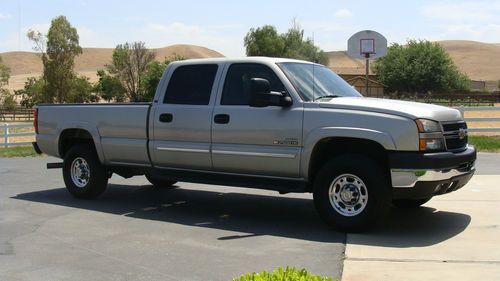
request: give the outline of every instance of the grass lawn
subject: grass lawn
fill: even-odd
[[[32,146],[16,146],[14,147],[4,148],[0,148],[0,157],[3,158],[19,157],[23,157],[32,156],[30,157],[36,156],[40,156],[34,150]]]
[[[468,139],[469,143],[475,146],[478,151],[495,152],[500,152],[500,137],[498,136],[489,137],[487,136],[469,136]]]

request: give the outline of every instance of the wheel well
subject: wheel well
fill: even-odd
[[[59,154],[63,159],[65,155],[69,150],[73,146],[79,144],[89,144],[95,148],[95,145],[92,137],[90,133],[83,129],[65,129],[61,134],[59,140]]]
[[[329,138],[325,138],[319,141],[315,146],[311,155],[308,174],[309,181],[311,184],[311,188],[316,175],[319,170],[327,161],[336,156],[347,153],[352,154],[358,154],[365,155],[376,160],[389,174],[387,153],[384,147],[375,141],[355,138],[337,137],[333,137]]]

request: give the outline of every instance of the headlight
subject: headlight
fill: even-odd
[[[415,121],[417,125],[418,129],[420,133],[421,133],[442,132],[441,127],[439,123],[435,121],[426,119],[417,119]]]
[[[415,121],[418,129],[419,135],[419,151],[440,151],[445,150],[445,146],[444,142],[443,133],[441,127],[439,123],[435,121],[426,119],[417,119]]]

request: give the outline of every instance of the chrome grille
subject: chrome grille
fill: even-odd
[[[446,143],[447,150],[452,152],[465,150],[468,141],[467,126],[466,122],[461,121],[461,122],[446,123],[442,123],[443,131]]]

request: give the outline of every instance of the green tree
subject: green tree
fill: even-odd
[[[379,81],[386,86],[389,92],[410,93],[443,92],[462,91],[468,89],[468,77],[464,74],[460,72],[444,49],[437,43],[430,42],[425,40],[408,40],[406,45],[394,44],[388,48],[387,55],[376,60],[372,69],[378,76]]]
[[[113,100],[117,102],[121,102],[125,101],[125,94],[126,90],[121,81],[105,72],[105,70],[98,70],[97,73],[99,80],[94,86],[94,91],[98,93],[101,98],[109,102]]]
[[[156,89],[166,68],[171,62],[175,61],[184,60],[185,57],[175,54],[169,57],[168,57],[162,62],[157,61],[155,60],[149,63],[145,71],[142,76],[141,81],[141,87],[144,92],[145,100],[152,101],[155,95]]]
[[[268,25],[255,29],[251,28],[244,38],[244,44],[246,48],[246,52],[248,56],[258,56],[281,57],[293,58],[298,59],[318,62],[324,64],[328,63],[326,54],[313,43],[312,39],[308,38],[304,38],[304,31],[295,19],[292,23],[292,27],[285,33],[279,34],[274,26]]]
[[[284,54],[284,45],[285,43],[282,36],[278,33],[275,27],[270,25],[266,25],[257,29],[251,28],[250,30],[246,35],[244,39],[244,44],[246,48],[246,52],[248,56],[260,56],[279,57]]]
[[[7,65],[3,64],[3,61],[1,55],[0,58],[0,90],[4,88],[3,87],[7,85],[10,77],[10,69]]]
[[[52,96],[54,100],[60,103],[73,101],[69,97],[71,94],[72,88],[75,84],[74,80],[76,76],[73,70],[75,57],[83,52],[79,44],[79,37],[77,31],[68,21],[65,16],[59,16],[52,20],[47,36],[46,51],[42,56],[42,60],[44,67],[43,77],[46,82],[44,89],[45,96]]]
[[[17,104],[15,100],[13,95],[8,92],[10,91],[4,90],[3,106],[4,109],[10,111],[14,110],[16,108]]]
[[[43,78],[29,77],[25,83],[23,89],[17,90],[15,91],[15,95],[21,96],[21,100],[20,104],[25,107],[30,108],[39,103],[49,103],[53,102],[52,97],[48,97],[44,96],[44,91],[45,81]]]
[[[112,60],[112,64],[107,66],[109,73],[117,79],[122,82],[126,90],[128,98],[133,102],[143,101],[147,100],[144,90],[141,87],[141,79],[149,63],[154,60],[154,53],[146,48],[144,42],[136,42],[130,43],[126,42],[125,44],[119,44],[113,52]]]
[[[84,76],[75,76],[71,81],[70,90],[70,94],[69,92],[68,99],[72,102],[78,103],[82,103],[99,102],[99,96],[93,93],[93,85],[89,82],[89,78]]]

